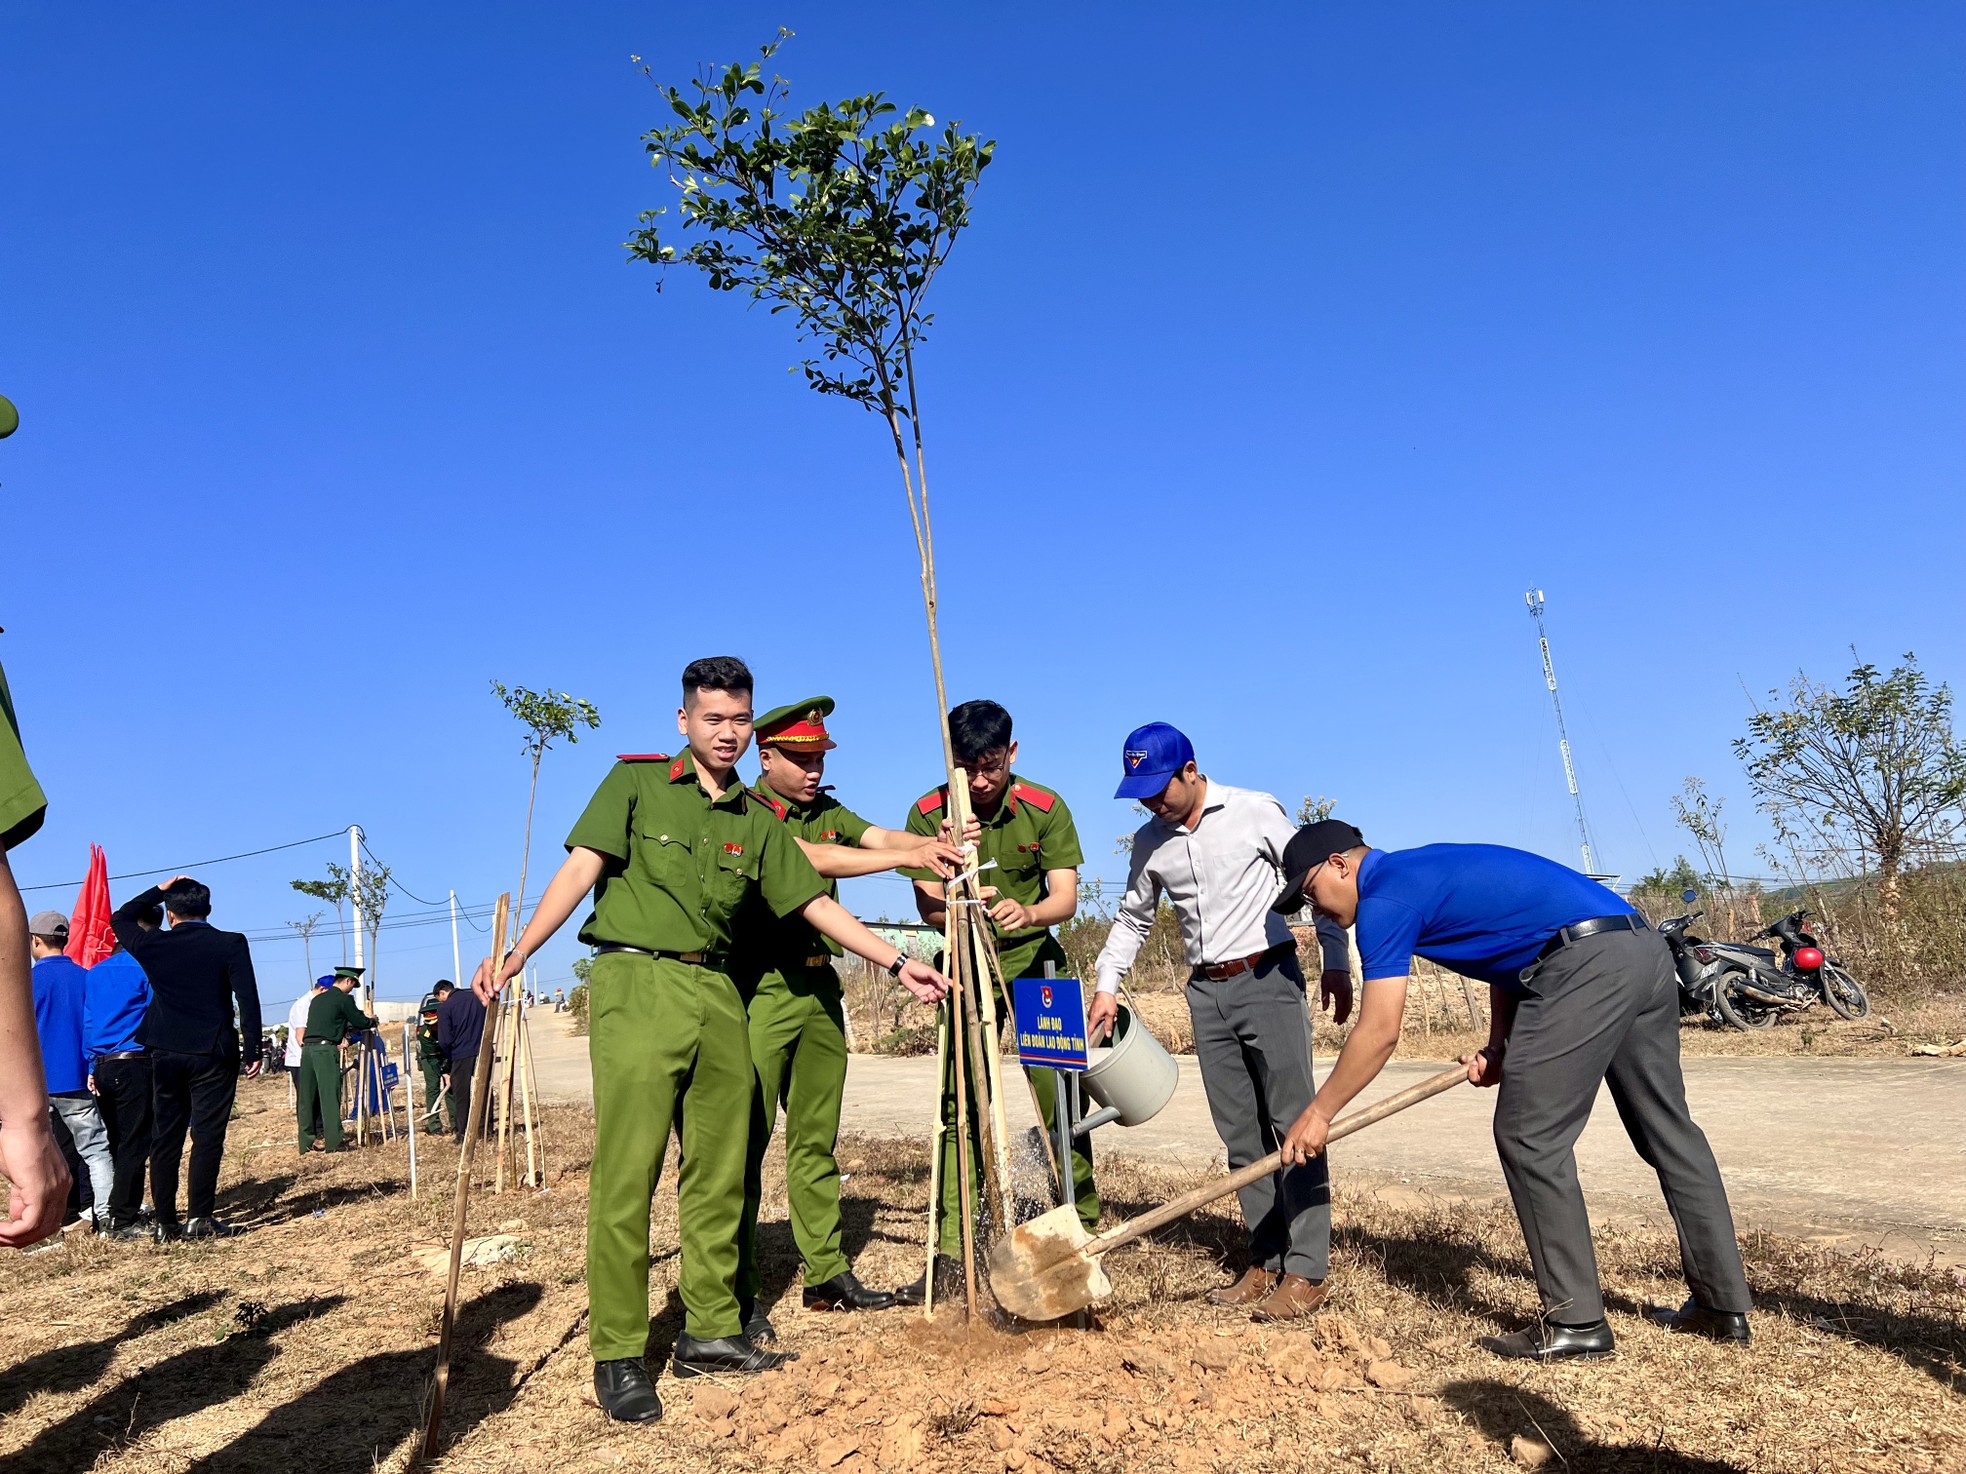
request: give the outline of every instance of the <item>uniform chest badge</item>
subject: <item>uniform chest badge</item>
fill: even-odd
[[[727,854],[740,857],[744,852],[744,846],[740,843],[726,841],[723,845],[723,851]]]
[[[820,836],[821,842],[828,842],[836,840],[840,837],[839,831],[835,830],[826,830]]]

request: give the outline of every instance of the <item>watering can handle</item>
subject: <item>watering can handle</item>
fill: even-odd
[[[1096,1237],[1080,1251],[1090,1258],[1108,1252],[1278,1171],[1283,1162],[1280,1150],[1250,1164],[1215,1183],[1196,1190]],[[1458,1065],[1334,1122],[1327,1136],[1327,1145],[1466,1081],[1467,1067]]]

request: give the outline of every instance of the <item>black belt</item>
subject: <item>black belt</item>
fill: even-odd
[[[1191,974],[1213,981],[1222,981],[1263,966],[1296,955],[1296,943],[1278,943],[1261,952],[1215,964],[1204,964],[1196,967]]]
[[[690,965],[707,967],[717,970],[727,970],[729,955],[723,952],[706,949],[685,952],[679,951],[640,948],[625,944],[603,943],[596,947],[597,954],[625,953],[674,960]]]
[[[1538,962],[1545,959],[1565,946],[1600,933],[1619,931],[1645,932],[1651,929],[1642,916],[1634,912],[1581,920],[1559,929],[1544,945],[1536,955]]]
[[[143,1058],[145,1057],[143,1049],[136,1049],[109,1053],[97,1056],[97,1063]]]

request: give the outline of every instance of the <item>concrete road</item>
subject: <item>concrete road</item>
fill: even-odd
[[[1754,1057],[1686,1059],[1689,1101],[1720,1162],[1739,1224],[1833,1242],[1874,1244],[1903,1256],[1937,1252],[1942,1262],[1966,1265],[1966,1062],[1939,1059],[1861,1060]],[[1494,1094],[1462,1086],[1334,1147],[1333,1164],[1341,1179],[1392,1193],[1425,1192],[1458,1199],[1489,1199],[1504,1193],[1490,1133]],[[1655,1179],[1627,1141],[1607,1093],[1603,1095],[1578,1147],[1579,1169],[1594,1216],[1601,1221],[1665,1221]],[[854,1056],[850,1061],[843,1129],[851,1133],[927,1138],[933,1060]],[[1175,1098],[1156,1119],[1138,1128],[1105,1127],[1094,1138],[1098,1151],[1200,1169],[1222,1160],[1193,1056],[1186,1056]],[[535,1045],[542,1092],[548,1100],[585,1103],[592,1097],[583,1040],[569,1035],[561,1018],[539,1014]],[[1444,1063],[1400,1060],[1390,1065],[1364,1099],[1378,1099],[1440,1070]],[[1027,1091],[1012,1087],[1008,1104],[1014,1130],[1034,1124]]]

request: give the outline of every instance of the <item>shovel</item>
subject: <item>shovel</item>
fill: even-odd
[[[1279,1170],[1283,1159],[1279,1150],[1219,1180],[1094,1237],[1084,1230],[1074,1209],[1068,1206],[1052,1209],[1016,1227],[991,1250],[988,1265],[989,1284],[1001,1307],[1029,1321],[1053,1321],[1090,1306],[1112,1292],[1099,1257]],[[1466,1081],[1466,1067],[1458,1065],[1332,1124],[1327,1145]]]

